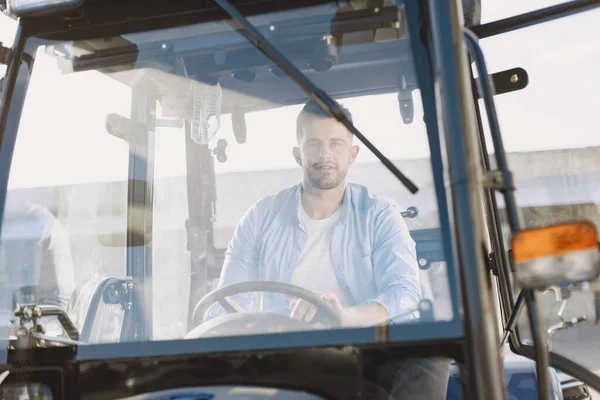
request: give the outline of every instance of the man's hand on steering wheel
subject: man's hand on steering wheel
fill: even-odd
[[[246,281],[224,286],[212,291],[203,297],[194,308],[193,319],[195,325],[201,324],[204,316],[211,305],[216,302],[220,304],[228,314],[244,311],[243,307],[235,301],[232,297],[238,294],[256,292],[268,292],[284,294],[292,298],[296,298],[305,302],[316,308],[319,311],[313,315],[330,327],[339,327],[341,322],[339,313],[321,296],[301,287],[285,283],[272,281]]]
[[[387,312],[383,306],[377,303],[363,305],[346,308],[343,307],[337,295],[333,293],[327,293],[325,294],[320,294],[320,298],[337,314],[340,322],[339,326],[344,328],[351,327],[358,327],[367,326],[375,322],[386,320],[389,316]],[[311,323],[316,315],[318,318],[318,310],[309,302],[300,299],[291,302],[290,306],[294,309],[289,317]]]
[[[290,301],[290,307],[293,309],[289,317],[308,322],[312,322],[318,311],[316,307],[310,303],[302,299],[297,300]],[[331,306],[340,317],[341,327],[348,325],[348,311],[342,307],[341,303],[337,295],[333,293],[326,293],[319,296]]]

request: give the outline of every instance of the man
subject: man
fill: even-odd
[[[388,201],[372,194],[363,186],[346,182],[348,169],[358,156],[359,148],[353,142],[353,135],[340,123],[321,110],[313,101],[308,101],[297,118],[297,146],[293,150],[293,156],[303,171],[302,183],[260,200],[248,210],[239,223],[228,247],[220,280],[219,287],[243,281],[263,280],[284,282],[303,287],[321,295],[337,312],[344,327],[364,326],[388,319],[407,319],[413,316],[421,297],[415,244],[399,211]],[[265,294],[262,310],[287,314],[310,322],[316,311],[301,301],[288,302],[271,294]],[[252,307],[252,296],[239,294],[233,298],[247,311]],[[216,304],[206,312],[205,319],[209,319],[224,312],[220,305]],[[351,119],[349,111],[344,110]]]

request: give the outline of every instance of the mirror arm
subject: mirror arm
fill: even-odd
[[[524,305],[525,296],[524,295],[524,290],[520,290],[519,294],[514,307],[512,311],[511,315],[505,328],[505,332],[502,339],[500,346],[500,352],[502,349],[505,344],[511,333],[513,333],[515,329],[520,315]]]

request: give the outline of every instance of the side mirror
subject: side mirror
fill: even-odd
[[[587,385],[581,381],[573,380],[569,380],[567,381],[561,382],[561,387],[564,400],[579,400],[592,399]]]
[[[600,252],[598,246],[598,239],[595,226],[587,221],[561,223],[541,228],[529,229],[517,232],[512,239],[512,256],[516,280],[523,289],[537,289],[541,290],[567,283],[589,282],[597,279],[600,274]]]

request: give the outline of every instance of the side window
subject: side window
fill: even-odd
[[[0,251],[1,310],[11,310],[14,291],[34,286],[37,302],[59,305],[67,311],[77,328],[81,330],[91,297],[98,283],[107,277],[125,275],[126,247],[113,245],[107,238],[125,234],[126,226],[127,185],[128,173],[128,144],[106,132],[106,114],[114,112],[127,116],[130,112],[130,97],[124,85],[94,71],[62,74],[56,68],[56,62],[46,55],[43,47],[37,51],[28,92],[20,122],[10,175]],[[118,339],[120,327],[111,325],[103,323],[111,333],[95,332]],[[61,102],[52,101],[54,94],[61,92]]]
[[[520,66],[528,72],[529,84],[524,90],[499,96],[495,99],[510,168],[514,175],[516,190],[515,195],[522,214],[524,228],[546,226],[569,220],[587,219],[600,230],[600,139],[598,132],[597,111],[600,107],[600,97],[597,90],[600,85],[600,77],[597,72],[600,61],[598,52],[590,51],[600,39],[597,23],[600,11],[594,10],[483,40],[482,44],[490,73]],[[557,293],[550,291],[540,294],[546,328],[561,322],[558,314],[564,299],[568,298],[563,315],[565,320],[585,315],[589,323],[552,334],[552,350],[572,358],[593,370],[600,369],[599,361],[583,350],[599,346],[598,331],[592,325],[598,318],[594,305],[593,292],[585,287],[569,288],[570,293]],[[520,321],[521,333],[525,341],[530,335],[527,313],[522,313]],[[511,237],[505,214],[502,208],[504,239],[509,244]],[[568,82],[557,82],[555,78],[565,71],[572,71]],[[577,38],[564,33],[577,31]],[[499,195],[500,208],[505,206]]]

